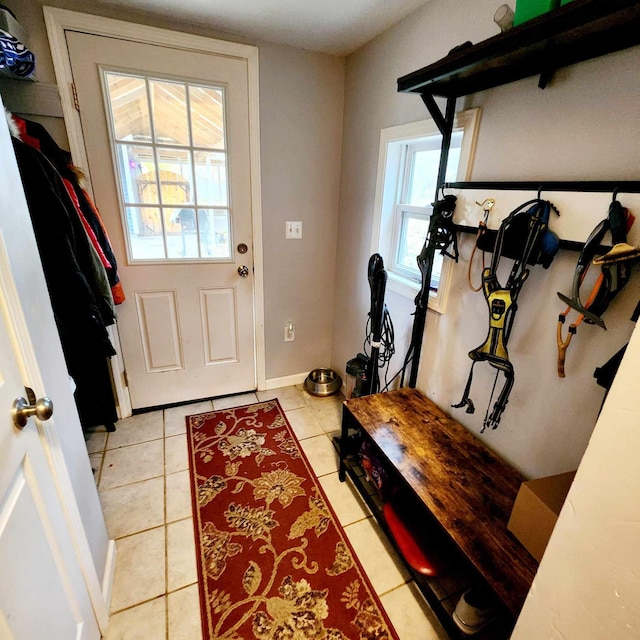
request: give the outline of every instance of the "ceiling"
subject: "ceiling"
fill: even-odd
[[[349,54],[393,25],[429,0],[101,0],[101,4],[125,9],[129,9],[201,25],[205,24],[216,30],[340,56]]]

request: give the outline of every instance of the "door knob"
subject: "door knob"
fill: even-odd
[[[238,267],[237,271],[240,276],[241,277],[246,278],[249,274],[249,270],[247,266],[245,265],[241,265],[243,266]]]
[[[53,415],[53,402],[47,397],[40,398],[33,404],[29,404],[25,398],[21,397],[14,400],[12,411],[12,416],[15,427],[22,428],[27,424],[28,418],[34,415],[43,421],[47,420]]]

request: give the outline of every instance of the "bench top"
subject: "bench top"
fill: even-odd
[[[537,563],[506,528],[517,493],[524,478],[469,431],[446,414],[417,389],[406,389],[350,399],[343,404],[355,420],[367,433],[383,455],[400,474],[482,576],[515,615],[519,613],[537,570]]]

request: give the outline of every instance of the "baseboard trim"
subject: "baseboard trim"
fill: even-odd
[[[261,391],[265,391],[288,386],[292,386],[304,383],[308,375],[308,372],[277,378],[267,379],[264,382],[264,388],[257,390]]]
[[[110,611],[113,586],[115,573],[116,561],[116,547],[115,540],[110,539],[108,543],[107,553],[106,557],[104,575],[102,583],[102,591],[107,610]]]

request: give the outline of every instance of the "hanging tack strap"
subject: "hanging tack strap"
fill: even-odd
[[[576,335],[578,327],[586,317],[583,313],[579,314],[577,320],[569,326],[566,340],[562,338],[562,327],[572,307],[568,305],[564,312],[559,315],[557,330],[558,361],[557,363],[558,377],[565,378],[565,368],[566,352],[574,335]],[[605,280],[604,273],[600,272],[588,299],[585,304],[585,309],[589,308],[597,297]],[[582,278],[586,275],[585,271]]]
[[[482,207],[484,214],[483,220],[479,221],[478,226],[478,231],[469,261],[468,272],[468,283],[472,291],[477,292],[482,289],[482,282],[476,287],[473,285],[471,276],[473,261],[480,239],[486,232],[488,224],[488,219],[490,212],[495,204],[495,200],[492,198],[487,198],[482,203],[475,201],[478,206]],[[485,253],[483,249],[482,254],[482,269],[486,269],[485,260]]]
[[[550,211],[556,209],[550,202],[534,199],[523,204],[513,211],[509,215],[501,224],[497,235],[490,267],[484,269],[482,279],[483,291],[489,312],[489,329],[484,343],[469,352],[469,358],[473,361],[465,390],[461,401],[452,407],[467,406],[468,413],[473,408],[473,404],[469,398],[473,368],[477,361],[486,361],[499,372],[504,374],[504,384],[496,402],[492,405],[497,379],[497,374],[489,405],[483,423],[482,431],[489,427],[496,430],[508,402],[509,395],[514,383],[515,377],[513,365],[509,360],[507,345],[517,309],[517,299],[521,289],[529,274],[528,262],[540,263],[547,267],[554,254],[548,250],[545,254],[543,238],[547,235]],[[519,229],[520,235],[516,258],[512,266],[505,286],[500,285],[497,275],[498,266],[505,247],[505,237],[516,224]]]

